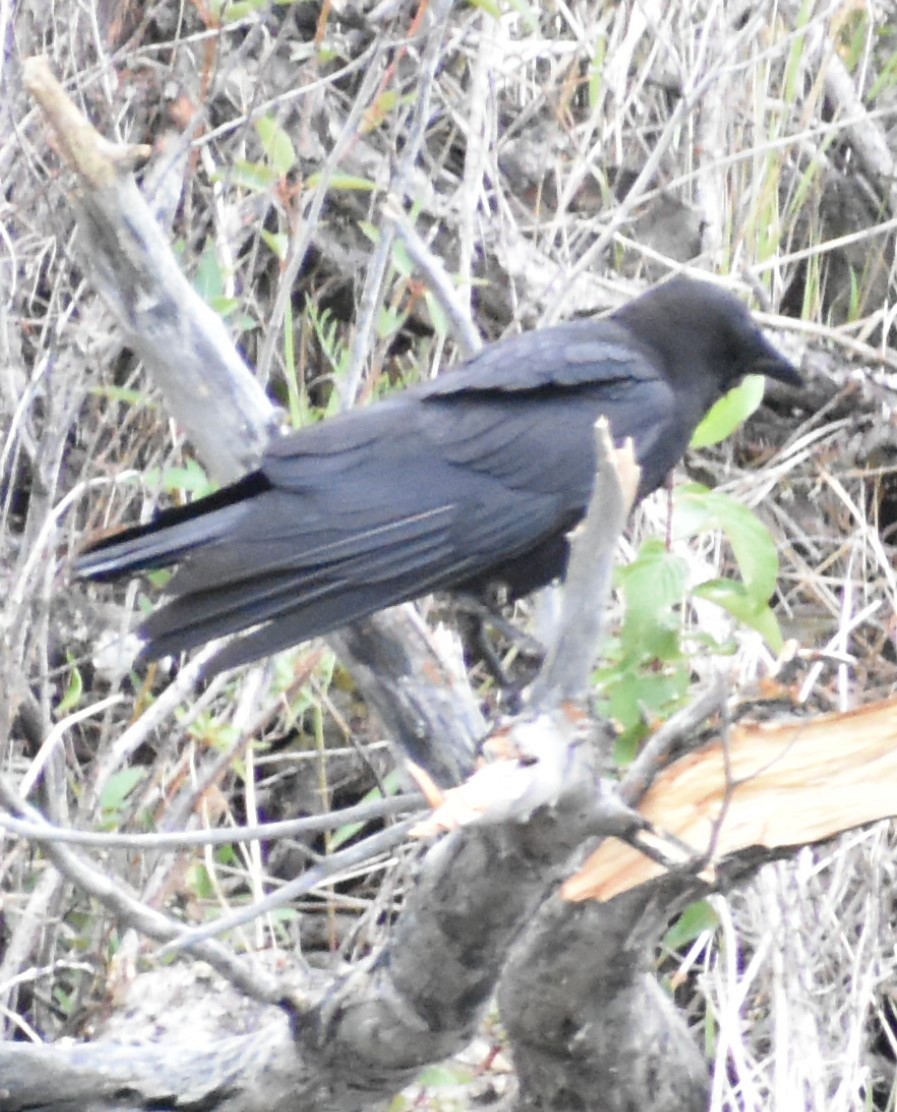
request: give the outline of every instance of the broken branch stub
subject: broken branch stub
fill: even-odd
[[[545,662],[531,689],[530,706],[544,710],[562,703],[579,701],[585,696],[602,635],[607,600],[610,590],[617,544],[636,496],[640,472],[630,439],[618,450],[612,443],[607,420],[602,417],[595,423],[596,479],[586,515],[570,534],[570,555],[564,587],[560,621]]]
[[[190,436],[201,458],[217,481],[232,481],[256,464],[270,436],[277,431],[276,413],[264,390],[235,349],[223,321],[193,288],[181,271],[163,233],[127,168],[137,157],[146,157],[147,147],[120,147],[105,140],[79,111],[52,73],[45,57],[32,57],[25,62],[25,85],[39,103],[52,130],[60,156],[83,184],[75,207],[81,239],[80,255],[90,271],[93,283],[165,397],[168,409]],[[214,401],[214,420],[208,413]]]

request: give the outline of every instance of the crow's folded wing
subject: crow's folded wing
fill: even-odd
[[[240,516],[188,557],[169,584],[174,599],[148,619],[143,628],[152,657],[192,647],[217,636],[261,626],[224,650],[218,666],[228,667],[325,632],[380,609],[432,591],[500,575],[502,567],[571,525],[586,505],[594,481],[594,419],[606,411],[619,435],[634,435],[649,453],[672,409],[665,384],[644,379],[603,398],[597,388],[563,391],[558,398],[520,394],[501,398],[459,394],[391,399],[368,411],[319,425],[274,444],[262,467],[269,486],[242,505]]]

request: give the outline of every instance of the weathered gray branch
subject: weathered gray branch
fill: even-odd
[[[548,706],[558,702],[583,699],[588,691],[588,680],[597,656],[603,625],[605,603],[610,591],[616,548],[635,498],[639,475],[631,445],[615,454],[607,421],[602,418],[595,428],[597,486],[585,518],[574,531],[558,630],[541,671],[532,689],[531,699],[534,704]]]
[[[707,1107],[707,1065],[682,1016],[649,968],[649,958],[663,925],[700,891],[693,879],[682,877],[632,891],[608,903],[570,904],[554,893],[540,908],[532,924],[511,952],[499,989],[500,1011],[514,1047],[520,1090],[518,1109],[597,1109],[608,1112],[645,1108],[700,1112]]]
[[[163,392],[172,415],[189,431],[199,454],[219,480],[232,480],[256,463],[269,436],[276,430],[274,407],[239,356],[221,319],[202,299],[183,275],[159,226],[130,175],[118,171],[131,154],[107,143],[73,105],[42,57],[32,58],[25,63],[25,84],[45,112],[63,152],[84,183],[78,201],[81,254],[90,269],[94,286],[115,314],[121,328]],[[214,405],[220,419],[208,420],[209,405]],[[147,155],[146,149],[137,149],[136,156]]]

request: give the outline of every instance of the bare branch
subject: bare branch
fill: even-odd
[[[469,310],[460,297],[443,264],[431,251],[416,230],[397,199],[388,197],[383,206],[383,215],[391,222],[402,241],[411,259],[422,272],[448,318],[455,338],[464,357],[468,358],[476,354],[482,346],[482,340],[470,317]]]
[[[596,428],[596,474],[595,487],[585,519],[573,532],[559,628],[542,669],[532,688],[529,701],[536,707],[552,706],[562,702],[580,700],[586,691],[600,640],[606,603],[611,583],[616,548],[637,490],[639,472],[631,446],[615,453],[610,439],[606,420],[600,419]]]
[[[220,317],[203,301],[183,275],[156,220],[130,176],[122,172],[122,165],[134,159],[133,149],[121,152],[102,138],[80,114],[52,74],[45,58],[33,57],[25,63],[25,84],[47,113],[60,147],[85,182],[78,201],[83,257],[91,269],[94,285],[117,317],[128,338],[162,390],[172,413],[189,431],[200,453],[218,479],[235,479],[258,460],[265,443],[276,428],[274,410],[263,391],[237,353]],[[209,405],[214,402],[219,419],[209,420]]]

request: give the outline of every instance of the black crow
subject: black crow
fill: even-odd
[[[75,560],[76,574],[97,579],[180,563],[166,590],[174,597],[141,625],[145,659],[176,653],[228,634],[244,634],[223,647],[211,670],[223,670],[320,635],[386,607],[441,589],[479,589],[493,582],[505,583],[515,597],[565,574],[568,532],[585,512],[595,477],[594,421],[604,413],[617,440],[632,436],[641,470],[639,498],[656,489],[683,454],[697,424],[717,399],[749,373],[765,374],[795,387],[802,382],[795,368],[765,340],[740,301],[712,285],[680,277],[646,293],[603,320],[582,320],[521,334],[491,345],[456,369],[373,404],[273,440],[257,471],[204,499],[160,513],[153,521],[100,540]]]

